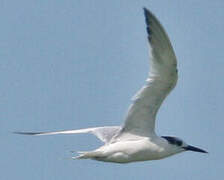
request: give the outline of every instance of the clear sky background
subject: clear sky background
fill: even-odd
[[[0,0],[0,143],[1,150],[0,157],[0,180],[63,180],[85,179],[108,180],[120,179],[135,180],[149,179],[162,180],[200,180],[223,179],[224,175],[223,157],[224,147],[223,143],[224,127],[223,115],[224,99],[224,52],[223,48],[224,36],[224,0],[186,0],[143,0],[133,1],[127,0],[99,1],[89,0]],[[161,108],[157,117],[157,131],[159,135],[173,135],[182,138],[188,143],[209,151],[209,154],[186,152],[163,160],[142,162],[127,164],[116,164],[85,160],[74,161],[69,159],[71,155],[70,150],[80,151],[94,149],[101,145],[101,141],[90,135],[67,135],[33,137],[14,135],[11,131],[42,131],[72,129],[108,125],[121,125],[131,98],[139,88],[143,85],[148,73],[148,47],[142,6],[149,8],[159,19],[168,33],[178,58],[179,80],[177,86],[166,100]]]

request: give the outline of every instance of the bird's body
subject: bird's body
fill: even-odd
[[[85,152],[79,152],[79,155],[72,158],[77,159],[91,159],[100,161],[120,163],[126,163],[138,161],[155,160],[164,158],[187,150],[206,153],[204,150],[188,145],[178,138],[166,136],[159,137],[155,132],[155,121],[158,110],[163,101],[170,92],[175,86],[178,78],[176,57],[168,36],[162,26],[154,15],[144,7],[144,13],[147,27],[148,39],[150,46],[151,53],[150,64],[150,71],[146,83],[134,97],[133,102],[130,106],[123,126],[99,127],[83,129],[51,132],[17,132],[18,134],[33,135],[73,134],[80,133],[92,133],[105,143],[104,145],[93,151]]]
[[[118,141],[113,143],[107,144],[94,151],[90,152],[85,152],[81,153],[78,157],[74,157],[76,158],[83,159],[88,158],[100,161],[111,162],[122,163],[126,163],[138,161],[155,160],[161,159],[170,156],[174,154],[176,148],[168,143],[166,140],[157,136],[153,137],[140,137],[140,136],[133,139],[122,141]],[[180,152],[183,151],[182,149]]]

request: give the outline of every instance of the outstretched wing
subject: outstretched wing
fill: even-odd
[[[148,40],[151,47],[150,70],[146,83],[135,96],[133,100],[133,104],[129,108],[125,122],[123,127],[122,132],[128,132],[139,135],[149,135],[154,132],[156,114],[161,104],[166,97],[169,93],[175,86],[177,81],[177,64],[175,54],[169,39],[165,31],[160,23],[152,13],[148,9],[144,8],[145,21],[147,26]]]
[[[42,135],[48,135],[65,134],[74,134],[85,133],[89,133],[93,134],[103,142],[106,143],[110,141],[112,137],[118,133],[120,131],[121,127],[117,126],[109,126],[105,127],[98,127],[82,129],[74,130],[57,131],[49,132],[13,132],[17,134],[28,135],[33,135],[37,136]]]

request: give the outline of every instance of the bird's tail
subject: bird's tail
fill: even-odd
[[[96,159],[101,157],[102,155],[103,154],[99,151],[78,151],[78,153],[77,151],[78,155],[71,158],[74,159],[76,160],[77,159]]]

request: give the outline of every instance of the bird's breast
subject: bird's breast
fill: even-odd
[[[103,154],[104,154],[102,161],[116,162],[119,163],[125,163],[137,161],[141,161],[152,160],[161,159],[167,156],[166,152],[163,146],[159,143],[158,144],[149,140],[148,138],[144,138],[140,140],[124,141],[122,141],[111,144],[105,146],[101,149]]]

